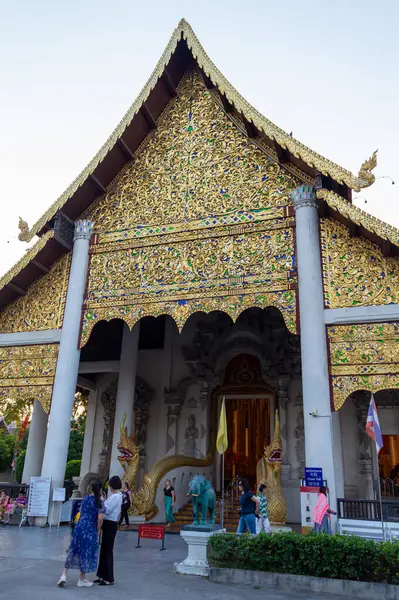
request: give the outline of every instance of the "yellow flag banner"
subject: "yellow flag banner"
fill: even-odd
[[[220,454],[222,454],[227,451],[228,446],[227,425],[225,405],[225,400],[223,397],[222,405],[220,413],[219,425],[216,444],[217,449]]]

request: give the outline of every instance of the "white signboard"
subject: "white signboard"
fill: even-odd
[[[54,488],[53,491],[53,499],[52,497],[53,502],[65,502],[66,490],[65,488]]]
[[[28,504],[28,516],[35,517],[47,517],[48,515],[51,486],[51,477],[31,477]]]
[[[312,487],[300,486],[301,506],[301,521],[302,527],[311,528],[313,527],[312,515],[318,499],[319,487]]]

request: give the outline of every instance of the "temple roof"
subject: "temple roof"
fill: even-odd
[[[73,221],[80,217],[94,201],[106,192],[107,187],[126,164],[132,160],[137,149],[146,137],[157,125],[157,120],[171,99],[177,95],[177,87],[184,73],[194,60],[203,72],[207,86],[218,92],[226,112],[239,115],[244,121],[249,136],[260,140],[278,162],[291,168],[307,183],[316,184],[318,179],[321,189],[319,194],[320,202],[336,218],[347,224],[354,223],[362,234],[377,243],[386,240],[399,247],[399,231],[370,216],[351,204],[351,190],[357,191],[372,184],[375,179],[372,170],[376,165],[376,153],[363,163],[357,176],[308,148],[264,117],[244,99],[226,79],[209,58],[190,26],[185,20],[181,19],[153,72],[137,98],[118,125],[93,159],[65,191],[30,229],[22,221],[20,239],[29,242],[35,235],[43,236],[54,228],[54,219],[61,213],[65,219]],[[47,268],[67,249],[58,238],[46,235],[7,273],[0,279],[0,307],[8,303],[29,285],[35,277],[31,265],[35,263]],[[47,256],[46,245],[60,244],[58,250],[52,249],[51,256]],[[38,252],[46,256],[46,260],[37,261]]]

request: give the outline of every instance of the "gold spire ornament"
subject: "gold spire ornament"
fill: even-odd
[[[20,241],[27,242],[29,238],[29,227],[26,221],[24,221],[20,216],[19,219],[18,227],[20,231],[18,238]]]

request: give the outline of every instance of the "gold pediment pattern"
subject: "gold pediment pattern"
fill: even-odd
[[[193,71],[186,74],[180,83],[178,96],[171,101],[160,118],[157,127],[146,139],[136,153],[134,158],[109,187],[105,196],[91,213],[90,217],[100,232],[111,232],[129,230],[136,226],[161,225],[197,220],[213,215],[222,215],[242,211],[281,207],[293,204],[288,193],[301,184],[301,180],[288,173],[274,160],[257,147],[246,135],[239,131],[223,110],[213,99],[211,93],[206,87],[199,72]]]
[[[399,388],[399,322],[379,323],[353,325],[331,326],[327,327],[327,333],[329,348],[333,403],[336,410],[340,409],[349,395],[356,391],[363,390],[375,392],[385,389],[394,389]]]
[[[206,87],[200,73],[195,70],[183,76],[177,97],[171,101],[159,120],[158,126],[142,145],[134,159],[109,187],[106,194],[87,214],[96,224],[96,236],[92,244],[81,343],[85,344],[95,323],[103,319],[123,318],[131,327],[143,316],[173,315],[180,330],[192,312],[223,310],[235,318],[243,310],[252,306],[278,306],[289,329],[297,334],[296,311],[295,224],[290,192],[300,184],[300,180],[286,171],[271,157],[258,147],[231,121]]]
[[[62,257],[51,267],[50,271],[34,282],[28,289],[25,295],[6,306],[0,314],[0,333],[8,333],[58,329],[62,327],[64,310],[70,266],[70,253]]]
[[[5,406],[8,401],[25,403],[36,400],[40,401],[45,411],[49,412],[59,348],[59,344],[46,344],[42,345],[0,347],[0,403]]]
[[[395,303],[399,303],[399,259],[395,257],[385,257],[379,247],[362,237],[351,237],[348,228],[331,218],[321,219],[321,242],[323,269],[323,278],[325,305],[329,308],[339,308],[357,306],[384,305]]]

